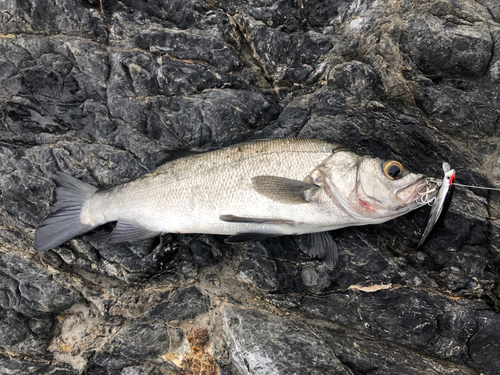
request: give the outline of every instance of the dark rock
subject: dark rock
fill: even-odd
[[[366,373],[371,372],[379,374],[389,373],[408,374],[453,374],[457,373],[464,374],[476,374],[475,371],[460,365],[453,364],[430,357],[421,356],[412,351],[406,351],[404,347],[383,342],[378,339],[370,339],[363,335],[337,327],[331,330],[327,330],[330,335],[329,345],[340,360],[348,365],[350,370],[355,373]],[[411,360],[408,361],[400,361],[395,358],[400,356]]]
[[[478,137],[491,136],[495,134],[496,124],[498,118],[498,114],[494,107],[489,103],[487,97],[477,92],[468,92],[444,85],[442,86],[431,86],[423,89],[422,105],[427,115],[434,119],[436,127],[449,134],[458,134],[469,137]]]
[[[106,349],[111,353],[137,359],[155,358],[168,351],[170,343],[168,328],[162,323],[148,323],[139,321],[134,323],[118,332]]]
[[[151,369],[145,366],[131,366],[122,369],[121,374],[126,375],[149,375],[158,374],[158,372],[154,371]]]
[[[243,141],[255,131],[264,127],[277,117],[280,109],[275,97],[270,95],[247,91],[229,90],[217,90],[205,91],[195,97],[162,97],[155,99],[150,103],[138,103],[140,109],[142,126],[146,135],[156,140],[166,149],[200,148],[207,144],[222,146]],[[133,117],[120,113],[124,111],[129,112],[126,108],[131,108],[129,102],[116,97],[111,106],[112,113],[132,122],[136,121],[137,111],[131,111]],[[243,117],[243,113],[252,113],[251,117]]]
[[[329,273],[324,269],[316,269],[310,266],[302,267],[301,274],[302,281],[306,287],[315,292],[320,292],[324,290],[329,287],[331,283],[331,279]]]
[[[93,359],[93,363],[97,366],[91,371],[95,371],[96,367],[102,369],[108,373],[119,372],[124,368],[129,367],[133,367],[134,365],[138,365],[138,363],[131,359],[127,359],[118,357],[113,357],[108,355],[101,352],[95,355]],[[92,373],[88,367],[87,373]]]
[[[2,5],[0,8],[3,12],[3,18],[0,24],[0,29],[3,34],[38,34],[46,33],[54,35],[62,34],[80,36],[102,42],[106,41],[108,33],[104,16],[99,10],[99,2],[90,8],[87,4],[71,0],[67,2],[59,4],[55,4],[45,0],[38,0],[29,4],[21,2],[13,2],[10,6]],[[65,17],[60,17],[61,14],[65,14]]]
[[[331,373],[348,374],[351,372],[339,360],[323,339],[312,334],[315,330],[298,323],[288,322],[270,314],[254,310],[245,311],[228,308],[224,310],[223,318],[228,334],[232,337],[229,343],[233,348],[233,361],[240,372],[257,373],[284,373],[325,374]],[[271,336],[262,335],[266,330],[275,333]],[[258,324],[259,330],[255,329]]]
[[[486,70],[491,57],[492,42],[490,33],[486,25],[478,25],[474,27],[468,23],[450,15],[451,19],[447,20],[428,14],[411,16],[407,21],[408,29],[408,48],[411,58],[424,74],[432,78],[443,77],[479,78]],[[450,7],[454,6],[449,2]]]
[[[500,359],[498,347],[498,332],[495,328],[499,323],[499,316],[490,311],[484,311],[482,312],[478,312],[476,316],[478,326],[475,334],[471,337],[468,345],[471,355],[471,359],[474,366],[481,370],[492,374],[497,370],[500,363]],[[486,347],[486,343],[490,343],[488,348]]]
[[[248,89],[260,79],[248,70],[233,72],[229,69],[224,69],[217,61],[210,65],[171,58],[162,57],[155,57],[146,52],[132,51],[117,52],[113,53],[113,59],[121,63],[113,71],[113,77],[117,85],[121,85],[120,89],[144,97],[153,97],[159,95],[171,96],[178,94],[193,94],[204,90],[224,87],[228,88],[232,87],[240,89]]]
[[[94,363],[86,368],[83,373],[88,375],[99,374],[114,374],[149,375],[165,375],[163,374],[171,375],[179,373],[175,366],[155,363],[150,363],[146,365],[142,365],[134,360],[126,359],[118,357],[114,357],[99,353],[94,358]]]
[[[493,0],[480,0],[479,3],[485,6],[488,10],[495,21],[495,22],[499,22],[500,20],[500,4],[499,4]]]
[[[296,136],[300,130],[308,120],[311,109],[311,104],[308,98],[301,98],[291,102],[284,108],[275,122],[255,133],[252,138],[257,139],[263,139]]]
[[[284,373],[329,374],[333,372],[340,374],[363,373],[370,372],[383,373],[452,374],[456,372],[471,374],[475,373],[458,365],[450,365],[434,359],[425,358],[410,352],[403,354],[412,361],[387,360],[385,353],[404,352],[404,349],[385,343],[381,345],[380,341],[365,338],[340,326],[333,328],[318,327],[313,324],[304,325],[289,318],[282,318],[254,310],[239,310],[228,308],[224,312],[224,320],[231,337],[230,345],[234,345],[233,360],[239,371],[243,373]],[[263,333],[267,331],[275,332],[271,338]],[[360,348],[355,351],[351,348]]]
[[[26,360],[11,358],[2,354],[0,357],[0,365],[2,370],[2,374],[8,375],[27,374],[43,374],[52,373],[62,375],[75,375],[79,373],[70,367],[70,366],[62,364],[48,364],[44,361],[38,359]]]
[[[476,316],[475,310],[485,303],[476,304],[463,301],[450,302],[447,298],[428,292],[421,292],[415,293],[405,288],[398,290],[383,290],[384,286],[379,286],[379,290],[372,293],[361,293],[353,291],[339,295],[326,297],[318,304],[316,298],[308,298],[304,300],[299,308],[312,318],[327,317],[334,323],[352,327],[377,339],[394,343],[402,347],[413,348],[443,359],[448,359],[459,363],[468,361],[471,348],[469,340],[477,335],[480,318]],[[397,314],[391,313],[398,310]]]
[[[149,319],[169,323],[173,321],[181,321],[187,319],[192,319],[199,315],[207,312],[209,307],[209,299],[205,296],[195,287],[192,287],[176,291],[167,301],[157,305],[146,312],[145,317]]]
[[[240,266],[239,276],[242,280],[250,282],[266,292],[276,292],[279,288],[279,284],[277,278],[277,272],[276,265],[273,261],[264,259],[260,259],[256,260],[251,260],[243,262]]]
[[[41,255],[33,249],[34,232],[49,212],[55,186],[50,175],[60,170],[95,186],[110,188],[138,177],[168,161],[176,151],[205,151],[255,139],[300,136],[334,141],[363,152],[402,161],[405,168],[441,179],[444,160],[457,170],[457,183],[498,188],[500,180],[500,39],[499,8],[496,0],[461,1],[393,2],[302,0],[224,0],[114,1],[37,0],[0,3],[0,209],[0,372],[4,374],[158,374],[199,373],[244,374],[269,373],[331,374],[495,374],[500,371],[498,326],[500,310],[500,195],[496,192],[457,186],[451,208],[421,248],[415,249],[431,208],[423,208],[381,225],[345,228],[330,233],[339,247],[338,265],[332,270],[302,252],[294,236],[230,245],[220,236],[169,233],[152,239],[120,244],[108,243],[114,224],[107,224]]]
[[[212,37],[203,36],[186,32],[175,31],[170,33],[166,32],[158,32],[150,34],[142,34],[135,39],[134,44],[137,48],[156,54],[166,55],[174,59],[185,60],[193,60],[206,63],[220,69],[225,72],[229,72],[238,69],[242,64],[239,58],[235,56],[231,48],[226,44]],[[203,46],[203,50],[195,47]]]
[[[382,94],[381,82],[379,77],[375,70],[368,65],[360,62],[352,61],[354,62],[345,63],[336,65],[329,73],[328,85],[336,87],[345,90],[349,96],[353,96],[362,99],[367,100],[378,99]]]
[[[47,312],[55,313],[63,311],[71,305],[76,300],[76,296],[72,290],[67,286],[61,285],[62,280],[59,282],[55,280],[53,275],[32,260],[19,254],[11,253],[3,253],[0,259],[0,275],[3,285],[1,303],[3,308],[16,311],[25,315],[35,317],[42,316]]]
[[[306,1],[304,5],[305,5],[305,14],[311,26],[315,27],[319,27],[331,25],[335,18],[339,16],[338,3],[343,3],[341,2],[316,1]]]
[[[245,31],[244,35],[251,48],[258,65],[262,67],[266,76],[274,82],[278,86],[290,87],[294,84],[304,83],[309,78],[314,70],[319,67],[319,59],[328,52],[332,45],[331,37],[322,35],[313,31],[303,32],[297,32],[290,35],[277,29],[267,26],[248,17],[243,18],[239,16],[238,20]]]

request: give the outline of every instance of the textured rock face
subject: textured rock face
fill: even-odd
[[[500,185],[500,9],[497,0],[371,2],[367,1],[239,1],[170,0],[153,2],[117,1],[36,0],[0,2],[0,332],[0,373],[5,374],[389,374],[497,374],[500,370],[500,192],[457,188],[450,212],[422,249],[415,250],[429,210],[425,208],[379,226],[350,228],[331,232],[339,247],[339,262],[333,271],[300,252],[293,236],[228,246],[220,236],[166,234],[159,238],[132,243],[108,244],[113,225],[106,225],[41,255],[33,249],[34,232],[48,213],[55,186],[49,176],[59,170],[96,185],[111,187],[140,176],[167,161],[168,150],[205,151],[252,139],[298,136],[319,138],[361,148],[381,157],[396,157],[414,170],[440,178],[443,160],[455,167],[460,184]]]

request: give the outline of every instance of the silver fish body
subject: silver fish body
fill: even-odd
[[[42,224],[35,234],[35,247],[39,252],[51,249],[76,236],[108,222],[118,221],[110,242],[138,240],[164,233],[201,233],[231,235],[229,242],[291,234],[315,233],[350,226],[380,223],[402,215],[423,205],[419,201],[418,186],[427,180],[425,176],[406,172],[398,162],[393,165],[376,158],[347,150],[339,145],[311,139],[290,138],[249,143],[201,154],[197,154],[174,160],[135,180],[108,190],[101,190],[60,172],[53,177],[59,186],[56,191],[56,202],[51,209],[52,213]]]

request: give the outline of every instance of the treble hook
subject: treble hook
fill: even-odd
[[[425,205],[433,206],[436,201],[436,197],[429,198],[430,194],[438,190],[442,182],[433,178],[427,178],[422,184],[418,185],[416,190],[419,195],[420,196],[416,198],[416,202],[420,204]],[[432,188],[431,186],[432,183]]]

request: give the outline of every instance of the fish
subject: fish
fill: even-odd
[[[453,183],[456,177],[455,170],[451,168],[449,164],[445,162],[442,166],[443,167],[444,175],[441,185],[437,194],[433,199],[432,203],[432,207],[426,227],[423,232],[420,240],[417,246],[417,249],[422,246],[438,221],[440,217],[444,217],[451,203],[452,197],[453,197],[454,187]]]
[[[314,139],[300,138],[286,138],[245,143],[204,153],[197,153],[175,159],[134,180],[109,189],[101,189],[61,172],[54,173],[52,177],[56,184],[55,199],[49,214],[36,231],[34,245],[38,252],[47,251],[108,222],[117,222],[110,236],[110,243],[144,240],[165,233],[197,233],[227,235],[225,242],[234,243],[280,236],[308,234],[315,237],[301,243],[313,244],[306,252],[320,259],[329,256],[329,263],[335,262],[333,252],[318,247],[336,248],[325,232],[345,227],[383,223],[423,206],[419,186],[433,184],[426,176],[409,172],[398,160],[383,160],[338,144]]]

